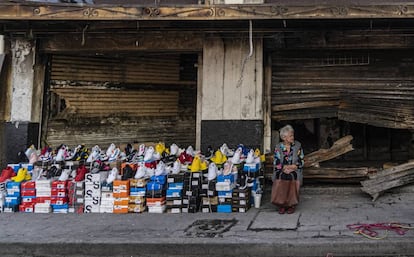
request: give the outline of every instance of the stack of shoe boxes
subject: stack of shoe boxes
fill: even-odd
[[[202,172],[186,172],[184,178],[184,188],[183,205],[182,212],[187,213],[195,213],[199,211],[201,204],[201,195],[202,175],[203,177]]]
[[[51,205],[53,213],[68,213],[69,208],[68,201],[68,185],[67,181],[59,181],[57,180],[52,182],[51,199]]]
[[[248,187],[250,188],[251,192],[251,201],[250,201],[253,206],[254,202],[254,197],[253,197],[258,189],[259,185],[258,180],[260,167],[260,163],[254,163],[250,164],[244,164],[243,169],[243,171],[247,177],[248,181]]]
[[[150,213],[161,213],[165,212],[166,208],[166,189],[165,191],[167,184],[167,176],[163,175],[159,176],[151,176],[150,180],[147,184],[147,190],[146,194],[147,198],[146,200],[149,214]]]
[[[69,197],[68,201],[69,205],[69,212],[72,213],[83,213],[84,211],[84,202],[85,186],[85,182],[83,181],[78,181],[80,182],[74,181],[69,181],[68,184],[68,197]]]
[[[37,180],[36,183],[36,196],[35,213],[49,213],[52,211],[51,206],[51,199],[52,189],[51,185],[52,181],[50,180]]]
[[[7,183],[3,182],[1,183],[0,184],[0,213],[4,212],[3,211],[5,200],[6,192],[7,194],[6,188],[6,184]]]
[[[101,199],[99,212],[102,213],[113,213],[114,204],[113,189],[112,183],[108,184],[104,180],[109,176],[101,174]]]
[[[201,197],[202,195],[202,208],[201,208],[203,213],[213,212],[217,212],[218,198],[218,194],[216,190],[216,179],[212,180],[208,181],[210,180],[205,179],[202,184]]]
[[[141,213],[145,211],[146,209],[146,190],[147,180],[143,178],[139,179],[130,179],[130,193],[129,200],[128,211],[132,213]]]
[[[167,213],[181,213],[182,211],[182,197],[184,182],[184,173],[180,173],[182,174],[170,174],[167,179],[168,185],[166,196],[167,204]]]
[[[119,214],[128,213],[129,198],[130,192],[130,184],[129,180],[114,180],[113,183],[113,192],[114,202],[113,213]]]
[[[93,174],[88,172],[85,176],[85,189],[84,208],[84,212],[87,213],[99,213],[100,211],[101,189],[101,174],[99,173]]]
[[[251,205],[251,189],[247,187],[243,189],[237,188],[239,189],[234,189],[232,194],[233,198],[232,199],[232,212],[246,212],[250,209]]]
[[[218,192],[218,196],[219,204],[217,207],[217,212],[221,212],[228,213],[232,212],[232,197],[233,189],[235,186],[235,178],[234,174],[230,174],[228,175],[219,175],[217,178],[216,189]]]
[[[5,199],[4,212],[16,212],[19,210],[19,206],[21,199],[21,194],[20,187],[21,183],[9,181],[6,185],[6,191],[7,193]]]
[[[34,212],[34,206],[36,202],[36,186],[34,181],[29,181],[27,182],[22,182],[21,185],[21,194],[22,198],[21,203],[19,209],[20,212]]]

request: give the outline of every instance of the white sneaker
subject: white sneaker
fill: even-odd
[[[61,174],[58,180],[60,181],[64,181],[68,180],[70,173],[71,175],[72,170],[68,169],[63,169],[65,170],[62,170]]]
[[[106,152],[106,156],[108,156],[108,157],[113,155],[114,152],[116,147],[115,144],[111,143]]]
[[[242,148],[238,148],[231,159],[231,162],[234,164],[240,164],[241,160]]]
[[[248,154],[246,160],[245,158],[245,163],[247,164],[251,164],[255,162],[254,151],[255,150],[251,149]]]
[[[170,155],[174,156],[178,156],[179,148],[174,142],[170,147]]]
[[[145,169],[146,173],[145,176],[148,177],[152,177],[155,173],[155,169],[153,168],[147,168]]]
[[[117,177],[118,173],[119,173],[117,168],[114,167],[109,173],[108,178],[106,180],[107,184],[111,184]]]
[[[113,162],[117,160],[119,155],[120,155],[120,150],[121,149],[117,148],[113,151],[112,155],[109,156],[108,160],[109,162]]]
[[[157,176],[166,175],[166,172],[165,165],[163,161],[160,161],[157,165],[157,166],[155,170],[155,175]]]
[[[194,157],[195,155],[195,153],[193,148],[190,144],[186,150],[186,154],[190,155]]]
[[[154,150],[155,149],[151,146],[147,148],[145,152],[144,159],[145,162],[149,162],[153,161]]]
[[[55,158],[55,161],[60,162],[65,160],[66,154],[66,146],[64,145],[62,145],[60,149],[59,149],[57,154]]]
[[[173,173],[171,174],[176,174],[180,173],[181,168],[181,164],[179,160],[178,159],[174,162],[171,172]]]
[[[217,167],[215,163],[213,162],[209,164],[208,173],[207,179],[210,181],[216,178],[217,176]]]
[[[140,144],[138,151],[138,155],[141,156],[143,156],[145,153],[146,147],[145,149],[145,144]]]
[[[92,149],[92,151],[90,155],[88,157],[86,162],[89,163],[91,163],[96,160],[100,157],[100,154],[101,150],[98,145],[95,145]]]
[[[146,173],[146,168],[144,164],[140,164],[134,177],[136,179],[140,179],[144,177],[145,177]]]

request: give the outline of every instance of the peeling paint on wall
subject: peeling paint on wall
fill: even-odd
[[[34,52],[34,44],[30,41],[18,39],[12,41],[11,47],[12,53],[12,89],[11,96],[12,94],[11,109],[11,121],[31,121],[31,113],[33,88],[34,68],[33,70]]]

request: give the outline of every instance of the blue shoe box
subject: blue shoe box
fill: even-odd
[[[254,163],[250,164],[244,164],[243,169],[244,172],[258,172],[260,168],[260,164],[258,163]]]
[[[182,195],[182,189],[169,189],[171,188],[167,189],[166,197],[168,198],[177,197],[181,197]]]
[[[21,201],[21,200],[20,196],[6,196],[5,199],[5,205],[8,206],[12,206],[19,205]]]
[[[54,210],[57,209],[55,210],[64,209],[68,209],[69,207],[69,205],[67,204],[57,205],[59,204],[51,204],[52,209]]]
[[[158,182],[150,181],[152,182],[147,183],[147,189],[148,191],[153,190],[161,190],[163,188],[163,184],[162,184]]]
[[[231,198],[232,196],[233,191],[231,190],[227,191],[217,191],[218,193],[218,197],[222,197]]]
[[[221,175],[217,176],[217,182],[227,182],[234,183],[235,181],[235,176],[232,174],[228,175]]]
[[[168,185],[168,189],[178,189],[182,190],[184,186],[184,183],[182,182],[180,183],[169,183]]]
[[[217,205],[217,212],[220,213],[231,213],[232,211],[232,205],[229,205],[226,204],[222,205]]]
[[[7,189],[16,189],[20,190],[20,188],[21,182],[15,182],[9,181],[8,183],[7,181],[6,188]]]
[[[150,180],[155,182],[159,182],[158,183],[163,185],[165,184],[167,180],[167,176],[163,175],[159,176],[151,176]]]
[[[130,188],[130,195],[133,196],[145,196],[146,192],[146,188],[144,187],[134,187]]]
[[[12,167],[10,168],[14,168],[12,169],[17,173],[20,168],[21,168],[21,164],[8,164],[7,166]]]

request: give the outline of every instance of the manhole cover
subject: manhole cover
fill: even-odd
[[[191,237],[207,237],[211,238],[218,237],[222,237],[223,233],[230,230],[232,226],[233,226],[237,223],[237,219],[227,220],[214,219],[212,220],[197,220],[194,222],[184,231],[186,236]]]

